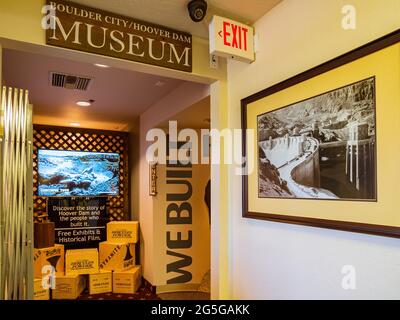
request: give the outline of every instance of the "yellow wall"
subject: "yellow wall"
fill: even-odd
[[[9,38],[20,41],[38,44],[44,44],[45,40],[45,35],[41,27],[41,21],[42,17],[41,8],[45,4],[45,0],[25,0],[21,1],[3,0],[0,3],[0,37]]]
[[[241,218],[241,177],[230,174],[229,207],[230,226],[229,277],[231,299],[314,299],[399,298],[398,283],[398,265],[400,261],[399,240],[324,229]],[[240,100],[261,90],[336,57],[400,28],[400,1],[396,0],[326,0],[285,0],[254,24],[259,38],[259,46],[255,62],[250,65],[232,61],[228,65],[228,81],[229,99],[228,103],[229,127],[240,128]],[[301,203],[284,200],[273,204],[275,210],[295,212],[306,210],[305,215],[314,215],[324,210],[338,217],[349,210],[343,203],[332,203],[327,209],[317,203],[309,210]],[[379,107],[378,140],[380,131],[395,132],[400,130],[398,118],[398,101],[382,101]],[[375,72],[387,74],[387,64],[378,64],[373,58],[368,62],[361,62],[355,74],[345,74],[350,78]],[[348,4],[355,5],[357,24],[355,30],[345,30],[341,28],[342,7]],[[343,277],[342,268],[347,265],[354,266],[356,273],[356,290],[343,290],[341,283]],[[387,165],[392,169],[396,162],[390,159],[389,147],[382,139],[378,143],[382,161],[380,169]],[[275,95],[283,105],[291,99],[310,94],[300,85],[286,97]],[[390,90],[398,92],[399,77],[388,85],[381,83],[379,88],[391,96]],[[385,189],[381,196],[392,201],[388,209],[392,209],[395,192]],[[326,88],[336,85],[341,79],[332,77],[329,85],[325,80],[318,85]],[[380,175],[377,182],[393,178],[393,174],[389,177]],[[344,76],[343,70],[335,72],[336,77]],[[373,204],[368,207],[369,212],[376,208]],[[389,50],[390,56],[397,54]],[[382,120],[389,126],[382,126]],[[328,80],[323,76],[318,79]]]
[[[228,213],[230,202],[228,198],[232,187],[231,183],[233,178],[230,175],[230,167],[221,161],[221,165],[211,164],[211,192],[212,190],[211,203],[212,210],[211,225],[211,299],[226,299],[230,298],[230,269],[229,265],[230,247],[230,218]],[[228,83],[224,80],[214,83],[210,86],[211,106],[211,128],[222,130],[228,127],[229,119],[229,114],[226,106],[228,103]],[[224,146],[222,142],[220,148],[220,153],[223,154],[224,150]]]

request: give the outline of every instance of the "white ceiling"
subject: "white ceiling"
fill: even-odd
[[[130,71],[112,68],[104,69],[96,67],[92,64],[78,62],[6,49],[3,53],[3,78],[7,86],[29,89],[30,102],[34,107],[34,119],[36,123],[67,126],[72,122],[77,122],[86,128],[102,126],[102,129],[117,130],[125,130],[134,119],[149,107],[180,85],[184,81]],[[49,86],[49,72],[58,72],[94,78],[94,81],[86,92]],[[95,101],[92,106],[83,108],[76,105],[76,101],[94,99]],[[156,86],[158,82],[164,83],[162,87]]]
[[[93,0],[74,0],[72,1],[80,4],[105,10],[119,14],[162,25],[170,27],[178,30],[185,31],[197,36],[204,38],[208,38],[208,30],[206,24],[193,22],[189,17],[187,9],[188,0]],[[207,0],[209,8],[209,15],[214,14],[222,15],[232,19],[235,19],[245,23],[252,24],[275,6],[283,0]]]

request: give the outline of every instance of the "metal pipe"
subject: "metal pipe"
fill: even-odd
[[[3,176],[3,157],[4,151],[3,153],[4,145],[4,119],[6,91],[1,86],[0,88],[0,126],[3,130],[0,133],[0,183],[2,187],[0,194],[0,299],[4,300],[5,296],[5,292],[4,285],[5,278],[3,273],[4,259],[4,246],[5,232],[4,228],[5,224],[5,216],[3,204],[4,191]]]
[[[32,136],[32,109],[28,102],[28,91],[3,87],[1,106],[4,112],[4,136],[0,142],[0,181],[2,190],[0,200],[0,279],[0,299],[33,299],[33,240],[32,183],[32,150],[31,146]]]

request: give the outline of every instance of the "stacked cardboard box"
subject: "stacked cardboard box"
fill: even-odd
[[[112,221],[107,224],[107,241],[113,243],[138,243],[138,235],[139,223],[136,221]]]
[[[110,271],[101,271],[98,273],[89,275],[89,293],[90,295],[113,292],[112,291],[112,272]]]
[[[99,244],[100,257],[100,269],[110,271],[122,271],[127,270],[135,266],[135,243],[111,243],[106,241]]]
[[[42,279],[36,278],[38,279],[34,279],[34,300],[49,300],[50,298],[50,289],[46,282],[46,284],[43,285],[43,283]]]
[[[57,244],[48,248],[35,248],[34,255],[34,267],[35,273],[34,294],[35,300],[43,300],[54,299],[76,299],[87,287],[91,295],[111,292],[118,293],[135,293],[141,284],[141,267],[136,265],[135,246],[138,241],[139,224],[135,221],[122,221],[107,223],[107,240],[99,244],[99,249],[76,249],[64,251],[64,246]],[[47,288],[54,284],[52,290]],[[55,278],[50,277],[55,274]]]
[[[34,248],[34,300],[50,300],[50,287],[52,278],[64,275],[64,245],[54,244],[53,246],[44,248]]]
[[[65,272],[67,276],[77,275],[94,274],[99,272],[99,257],[97,249],[75,249],[73,250],[67,250],[66,255],[65,262],[66,260],[66,265]]]
[[[117,293],[130,294],[135,293],[141,285],[141,266],[135,266],[128,270],[118,272],[118,271],[113,272],[113,293]]]
[[[55,299],[67,300],[68,299],[77,299],[82,292],[86,289],[86,277],[82,275],[77,274],[75,275],[70,275],[60,276],[56,277],[56,282],[55,289],[52,290],[52,298]]]
[[[107,241],[100,243],[99,246],[100,269],[104,271],[112,271],[113,286],[112,287],[114,293],[135,293],[140,285],[141,281],[141,270],[140,266],[136,266],[135,246],[138,241],[138,237],[139,225],[137,221],[114,221],[107,224]]]
[[[34,274],[35,278],[41,279],[43,275],[47,275],[51,273],[55,273],[57,275],[64,275],[64,245],[55,244],[54,246],[46,248],[34,248]]]

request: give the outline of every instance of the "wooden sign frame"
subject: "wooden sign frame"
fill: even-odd
[[[61,0],[46,0],[49,9],[45,18],[47,22],[46,39],[46,44],[91,53],[163,67],[192,73],[192,35],[188,33],[155,24],[97,9]]]

